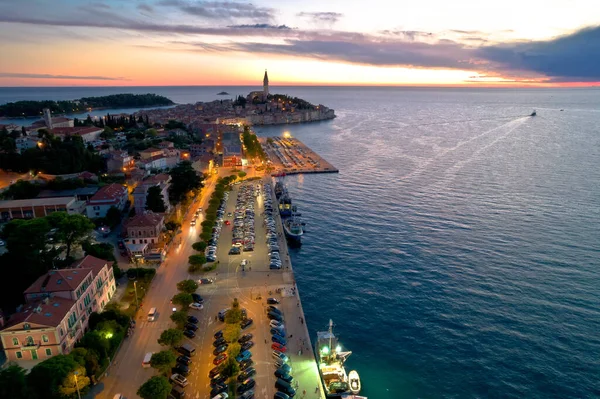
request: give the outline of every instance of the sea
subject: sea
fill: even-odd
[[[339,174],[286,176],[285,181],[307,227],[302,247],[290,253],[310,334],[325,330],[331,318],[343,348],[353,352],[346,364],[361,375],[362,394],[370,399],[463,398],[600,398],[600,89],[514,89],[354,87],[272,87],[271,92],[285,93],[336,109],[337,119],[300,125],[256,127],[258,136],[275,136],[290,132],[340,170]],[[223,90],[234,96],[256,88],[247,87],[150,87],[142,88],[0,88],[0,103],[22,99],[63,99],[125,92],[162,94],[179,103],[229,98],[215,94]],[[535,108],[537,117],[528,116]]]

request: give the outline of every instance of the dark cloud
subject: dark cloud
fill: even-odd
[[[154,12],[154,8],[153,7],[149,5],[144,3],[141,3],[137,5],[137,9],[145,12],[152,13]]]
[[[61,79],[84,80],[108,80],[112,81],[123,80],[129,80],[123,77],[117,77],[95,76],[82,76],[64,75],[42,74],[18,73],[0,72],[0,78],[14,78],[37,79]]]
[[[344,15],[336,12],[301,12],[296,15],[302,17],[308,18],[317,23],[328,23],[332,24],[337,22]]]
[[[292,29],[291,27],[284,25],[259,24],[254,24],[250,25],[246,24],[241,24],[243,25],[234,25],[228,26],[228,28],[245,29],[266,29],[287,30]]]
[[[265,7],[259,7],[249,3],[243,3],[228,1],[200,1],[195,3],[191,3],[183,0],[163,0],[157,4],[165,6],[175,7],[184,12],[193,16],[219,20],[242,19],[261,21],[269,21],[273,20],[275,12],[273,9]]]
[[[477,51],[478,56],[495,64],[497,69],[504,70],[529,71],[550,77],[552,81],[600,81],[600,27],[591,27],[583,29],[571,34],[546,41],[535,41],[523,43],[512,43],[481,47]]]

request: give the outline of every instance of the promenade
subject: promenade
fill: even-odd
[[[275,174],[283,172],[288,175],[297,174],[324,173],[339,173],[337,169],[323,158],[312,150],[298,139],[290,137],[260,137],[259,140],[269,159],[275,170]]]
[[[134,334],[125,341],[108,372],[108,376],[102,380],[104,390],[94,397],[101,399],[112,399],[116,393],[121,393],[127,399],[137,398],[136,392],[140,385],[158,372],[153,369],[140,367],[145,353],[165,349],[156,342],[162,331],[173,326],[169,318],[171,311],[170,299],[176,292],[176,283],[187,278],[211,277],[216,281],[212,284],[201,285],[197,291],[204,299],[204,310],[190,310],[189,314],[199,317],[198,330],[194,339],[183,339],[196,347],[197,353],[193,360],[186,390],[186,398],[210,399],[210,380],[207,375],[213,367],[213,334],[225,326],[214,318],[219,311],[230,306],[233,299],[237,298],[254,322],[244,333],[252,333],[255,345],[251,349],[256,375],[255,398],[272,398],[276,391],[269,322],[266,316],[266,298],[275,296],[281,303],[277,306],[283,311],[288,338],[288,354],[297,392],[296,398],[319,399],[324,397],[313,352],[311,341],[306,324],[279,216],[275,214],[279,233],[280,249],[283,266],[281,270],[269,270],[263,212],[264,197],[262,192],[255,200],[255,250],[237,255],[228,255],[232,237],[231,226],[224,225],[219,240],[217,252],[218,266],[215,271],[198,275],[189,275],[187,257],[194,253],[190,245],[199,240],[201,218],[195,227],[189,226],[189,217],[183,224],[183,245],[169,253],[165,262],[160,268],[144,301],[144,308],[139,312]],[[240,185],[235,185],[230,193],[225,213],[233,212]],[[155,322],[147,322],[145,312],[151,307],[157,307],[159,315]],[[193,207],[206,207],[212,188],[212,181],[204,191],[202,201]],[[243,271],[239,263],[245,258],[250,264]],[[263,180],[244,183],[251,184],[270,182],[270,177]]]

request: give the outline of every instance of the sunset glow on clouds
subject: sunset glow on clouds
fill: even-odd
[[[600,3],[594,0],[555,1],[547,0],[489,2],[468,0],[424,0],[417,2],[374,0],[368,2],[350,1],[259,1],[252,3],[237,1],[160,0],[134,1],[24,0],[1,0],[0,7],[0,86],[172,85],[254,85],[267,67],[273,84],[441,85],[592,85],[600,81]]]

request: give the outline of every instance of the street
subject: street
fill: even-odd
[[[128,399],[137,398],[137,388],[158,371],[140,366],[146,352],[155,352],[165,349],[156,342],[162,331],[174,325],[169,318],[171,310],[170,298],[177,293],[176,283],[187,278],[211,277],[216,280],[213,284],[201,285],[197,291],[204,299],[204,310],[190,310],[188,314],[196,316],[200,320],[195,338],[183,340],[196,346],[196,355],[192,360],[186,393],[189,398],[210,398],[210,380],[207,375],[213,367],[213,333],[224,327],[224,323],[215,320],[218,311],[231,306],[233,299],[237,298],[254,323],[241,333],[252,333],[255,345],[250,349],[257,373],[254,378],[257,382],[254,390],[256,398],[272,398],[275,391],[274,365],[272,357],[270,328],[265,309],[267,296],[275,297],[281,301],[279,308],[283,310],[288,338],[288,354],[297,391],[297,398],[321,398],[322,394],[315,361],[289,261],[285,240],[281,238],[280,246],[283,264],[282,270],[269,270],[268,263],[265,229],[263,222],[263,197],[262,192],[255,203],[255,251],[228,256],[232,235],[232,226],[224,225],[219,240],[217,252],[218,268],[214,271],[193,276],[188,273],[188,257],[196,252],[190,246],[199,239],[201,217],[195,227],[190,227],[189,222],[196,207],[206,207],[214,185],[213,178],[204,191],[201,203],[195,204],[182,226],[183,244],[177,248],[173,248],[160,268],[144,300],[144,307],[138,314],[135,333],[125,341],[104,381],[104,391],[95,397],[111,399],[118,392]],[[227,202],[226,214],[234,211],[239,185],[235,185]],[[146,311],[155,306],[158,311],[158,319],[153,322],[146,321]],[[240,265],[241,259],[248,259],[249,265],[242,272]],[[284,296],[275,292],[279,288],[284,288]],[[258,184],[254,181],[245,184]],[[277,225],[282,236],[281,226]]]

